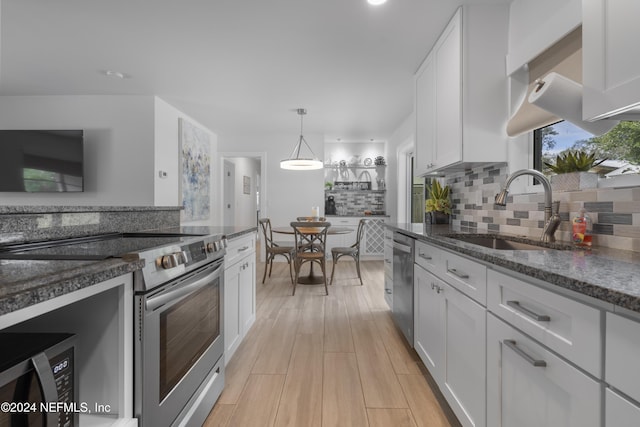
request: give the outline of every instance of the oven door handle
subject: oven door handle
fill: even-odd
[[[161,306],[171,301],[194,292],[210,284],[214,276],[218,276],[222,268],[222,264],[214,270],[203,277],[191,283],[167,291],[149,298],[145,301],[145,308],[152,311]]]

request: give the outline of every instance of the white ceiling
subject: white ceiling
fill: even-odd
[[[155,94],[221,135],[249,132],[288,132],[299,127],[299,119],[294,110],[299,107],[306,107],[305,133],[324,133],[327,139],[360,140],[385,140],[412,111],[412,76],[457,7],[463,3],[507,3],[511,0],[389,0],[385,5],[374,7],[361,0],[1,0],[0,95]],[[106,69],[125,73],[126,79],[105,76]]]

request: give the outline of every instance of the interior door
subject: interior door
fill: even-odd
[[[224,191],[223,198],[224,207],[223,220],[225,226],[235,226],[235,166],[232,162],[225,160],[223,167],[224,182],[223,193]]]

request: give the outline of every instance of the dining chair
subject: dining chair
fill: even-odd
[[[297,216],[297,221],[308,221],[306,222],[312,221],[316,221],[313,216],[299,216],[298,218]],[[321,222],[327,221],[326,220],[326,218],[324,217],[318,217],[317,221]]]
[[[332,223],[324,221],[297,221],[290,224],[294,231],[295,239],[295,260],[294,262],[295,276],[292,295],[295,295],[296,285],[300,275],[300,271],[303,264],[308,263],[311,269],[314,262],[320,265],[322,272],[326,295],[328,295],[325,252],[327,232]]]
[[[286,246],[278,244],[274,242],[270,218],[263,218],[258,220],[262,229],[265,243],[265,268],[262,281],[264,285],[267,273],[267,269],[269,269],[269,277],[271,277],[273,262],[274,259],[278,254],[286,258],[289,266],[289,271],[292,283],[293,283],[292,263],[293,263],[295,256],[295,248],[292,246]]]
[[[361,286],[363,285],[360,267],[360,246],[365,227],[369,220],[370,219],[361,219],[358,224],[356,235],[356,241],[351,246],[345,247],[335,247],[331,249],[332,258],[333,262],[330,283],[332,285],[334,277],[335,269],[337,263],[340,258],[344,256],[349,256],[354,258],[356,265],[357,274],[360,281]]]

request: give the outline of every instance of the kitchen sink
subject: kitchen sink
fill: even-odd
[[[514,240],[501,236],[483,236],[458,234],[456,235],[447,235],[446,237],[487,248],[501,250],[534,250],[557,249],[563,250],[573,248],[569,245],[558,243],[548,243],[531,240],[528,242],[523,242],[521,238]]]

